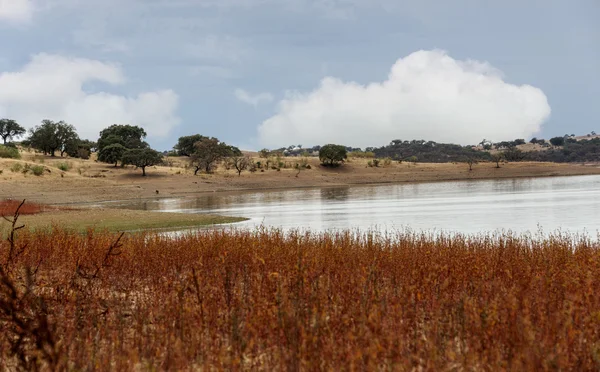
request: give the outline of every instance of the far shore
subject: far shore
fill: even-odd
[[[385,167],[368,167],[366,159],[353,159],[339,167],[332,168],[320,166],[318,158],[309,158],[311,168],[298,172],[292,168],[297,158],[283,158],[289,167],[279,171],[271,169],[252,173],[245,171],[239,177],[234,170],[226,170],[221,167],[213,174],[193,174],[193,170],[187,167],[186,158],[169,158],[170,166],[151,167],[147,169],[148,176],[142,177],[141,172],[131,167],[123,168],[88,160],[43,157],[35,155],[18,160],[0,159],[0,198],[25,199],[40,203],[58,205],[72,205],[110,201],[189,197],[218,193],[223,194],[331,187],[402,184],[450,181],[481,180],[538,177],[600,175],[600,164],[565,164],[528,162],[506,163],[497,168],[495,163],[481,163],[474,165],[472,172],[464,163],[393,163]],[[43,164],[47,171],[41,176],[9,171],[14,162]],[[61,171],[58,166],[65,163],[69,165],[69,171]]]

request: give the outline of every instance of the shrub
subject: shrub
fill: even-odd
[[[40,165],[33,165],[35,166],[31,166],[30,171],[36,176],[42,176],[45,170],[45,167]]]
[[[392,159],[390,157],[386,157],[383,161],[383,165],[386,167],[390,166],[392,163]]]
[[[13,147],[3,146],[5,145],[0,145],[0,158],[5,158],[20,159],[21,157],[19,152],[17,148]]]
[[[22,164],[20,163],[14,163],[10,168],[11,172],[16,173],[21,172],[23,168]]]
[[[59,163],[57,167],[59,169],[62,171],[69,171],[71,167],[70,164],[65,162],[66,163]]]

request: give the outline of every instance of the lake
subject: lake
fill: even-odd
[[[600,226],[600,176],[577,176],[569,177],[528,178],[362,186],[355,186],[207,195],[190,198],[159,199],[110,203],[110,207],[150,210],[166,212],[205,213],[247,217],[251,220],[235,225],[251,227],[259,226],[278,227],[286,230],[299,228],[320,231],[336,229],[372,229],[392,231],[405,229],[473,233],[509,230],[516,232],[552,232],[558,229],[567,232],[596,234]]]

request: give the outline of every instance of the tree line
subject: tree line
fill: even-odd
[[[544,161],[559,162],[600,161],[600,138],[593,138],[577,141],[572,134],[552,138],[548,141],[534,137],[528,142],[546,147],[545,151],[523,152],[517,147],[526,143],[524,139],[519,139],[494,143],[485,139],[475,147],[421,140],[393,140],[388,145],[377,148],[369,147],[363,149],[334,144],[304,148],[300,145],[294,145],[273,150],[264,149],[258,154],[266,159],[267,169],[272,157],[318,155],[324,166],[335,166],[344,162],[350,154],[370,154],[375,158],[384,158],[398,161],[443,162],[468,162],[470,167],[475,163],[481,161],[494,161],[498,167],[501,160],[514,161]],[[164,154],[151,148],[145,140],[147,134],[142,127],[125,124],[114,124],[102,130],[96,142],[80,138],[74,126],[63,121],[42,120],[41,124],[30,129],[28,137],[20,143],[54,157],[58,155],[88,159],[91,153],[97,151],[99,161],[120,166],[133,165],[142,170],[142,175],[146,176],[146,167],[162,164]],[[238,174],[247,169],[255,170],[257,164],[261,167],[260,162],[255,163],[248,157],[243,155],[239,148],[227,144],[214,137],[196,134],[180,137],[170,154],[189,158],[189,164],[194,170],[195,175],[201,172],[212,173],[220,163],[225,161],[228,168],[235,168]],[[0,135],[5,146],[15,146],[11,141],[26,134],[27,130],[12,119],[0,119]]]

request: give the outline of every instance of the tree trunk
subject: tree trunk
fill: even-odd
[[[200,167],[196,167],[195,171],[194,172],[195,177],[200,169]]]
[[[3,137],[3,144],[6,145],[7,141],[7,137],[3,136],[2,139]]]
[[[140,167],[142,168],[142,176],[146,176],[145,170],[145,166]]]

